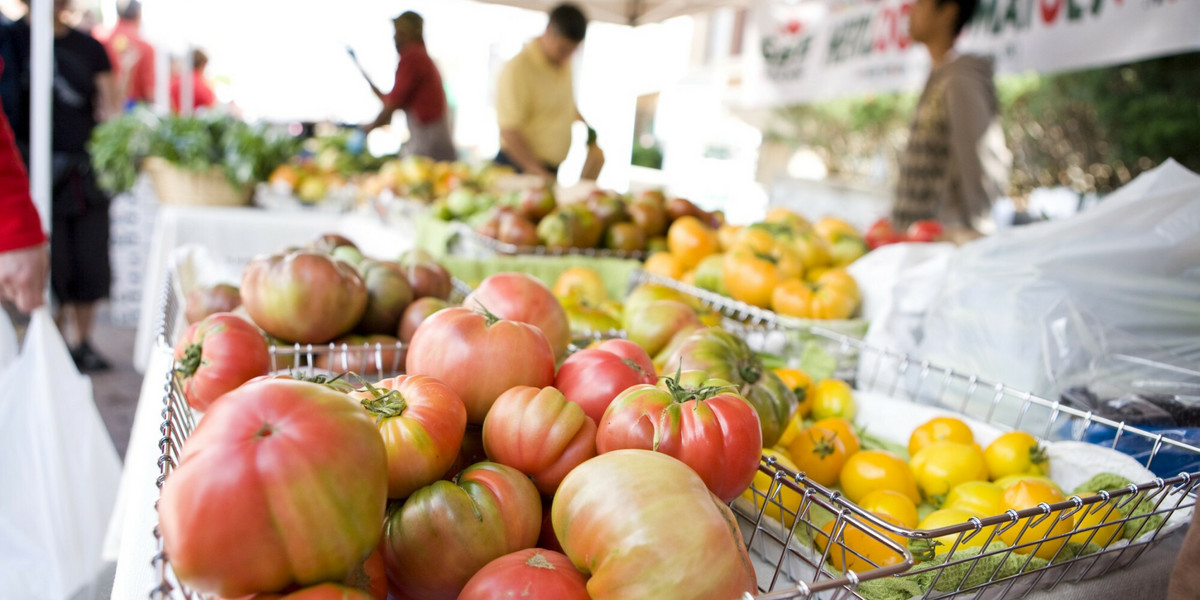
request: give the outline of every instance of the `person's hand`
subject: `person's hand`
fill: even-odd
[[[7,299],[13,301],[21,312],[28,313],[44,304],[44,291],[49,265],[49,257],[45,243],[34,246],[0,253],[0,299]]]

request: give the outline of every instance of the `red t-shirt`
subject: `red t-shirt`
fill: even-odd
[[[0,109],[0,252],[20,249],[43,243],[46,239],[38,214],[30,196],[29,181],[24,165],[16,146],[15,138],[6,115]],[[3,72],[3,61],[0,61],[0,72]]]
[[[193,108],[211,107],[216,104],[216,96],[200,72],[193,71]],[[179,75],[172,75],[170,82],[170,96],[172,112],[179,113],[181,105],[181,79]]]
[[[441,76],[422,43],[410,43],[400,53],[401,57],[396,72],[393,88],[385,97],[385,103],[395,109],[411,112],[420,122],[428,124],[441,119],[445,116],[447,104]]]
[[[137,25],[124,21],[119,21],[110,32],[97,31],[95,37],[103,44],[109,55],[114,77],[118,83],[124,80],[122,55],[128,53],[130,59],[134,59],[132,69],[128,77],[122,100],[149,103],[153,102],[155,81],[154,62],[154,47],[140,36]]]

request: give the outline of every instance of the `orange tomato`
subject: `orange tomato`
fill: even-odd
[[[774,207],[769,210],[765,216],[763,222],[768,223],[786,224],[790,230],[797,232],[811,230],[813,226],[806,218],[784,207]]]
[[[811,427],[800,432],[787,447],[788,452],[796,466],[810,479],[823,486],[829,487],[836,484],[840,473],[847,459],[844,445],[835,432],[823,428]]]
[[[852,277],[842,269],[831,269],[823,274],[813,283],[807,283],[799,279],[791,279],[784,282],[772,291],[771,306],[775,312],[793,317],[811,319],[846,319],[851,317],[857,309],[860,301],[860,294],[857,284]]]
[[[967,425],[959,419],[951,417],[936,417],[915,428],[910,437],[908,444],[908,452],[910,457],[914,457],[926,446],[932,443],[942,441],[949,441],[969,444],[974,443],[973,433]]]
[[[795,520],[795,513],[800,510],[803,503],[803,494],[783,484],[776,484],[773,477],[761,471],[756,471],[750,488],[743,492],[742,497],[755,503],[756,509],[762,509],[765,500],[767,505],[765,511],[766,515],[777,520],[786,527],[790,528]],[[785,453],[772,449],[763,449],[763,455],[775,459],[778,464],[794,472],[800,472],[800,470]]]
[[[667,252],[657,252],[650,255],[644,263],[643,268],[646,272],[659,275],[673,279],[680,279],[686,271],[678,259],[674,254]]]
[[[744,226],[726,224],[722,224],[717,231],[719,245],[722,251],[727,251],[732,248],[736,241],[739,234]]]
[[[694,269],[704,257],[719,252],[720,248],[716,231],[712,229],[694,216],[688,215],[673,222],[668,230],[667,239],[669,251],[677,258],[684,271]]]
[[[792,246],[800,259],[805,269],[810,269],[831,265],[830,248],[825,240],[812,231],[802,231],[797,234],[792,242]]]
[[[591,306],[598,306],[609,299],[604,281],[598,272],[590,268],[581,266],[572,266],[563,271],[555,281],[552,291],[555,296],[561,300],[568,299],[573,299]]]
[[[995,526],[983,528],[975,534],[972,529],[958,534],[949,534],[926,540],[913,540],[910,547],[915,556],[920,555],[919,560],[930,560],[936,556],[940,556],[950,552],[953,547],[956,551],[971,547],[981,547],[992,537]],[[954,508],[945,508],[931,513],[921,520],[916,529],[927,531],[962,524],[968,522],[970,518],[977,515],[965,510]],[[958,547],[954,548],[957,541]]]
[[[908,528],[915,528],[918,523],[918,509],[911,499],[899,492],[888,489],[878,489],[865,495],[858,504],[862,509],[877,515],[886,515],[893,518],[896,523]]]
[[[831,539],[838,542],[828,549],[829,560],[836,569],[862,571],[897,564],[903,561],[903,556],[890,548],[856,524],[844,520],[840,538],[834,531],[838,521],[834,519],[823,525],[822,532],[814,535],[815,541],[824,550]],[[865,524],[863,525],[876,531],[878,535],[893,540],[899,547],[905,547],[905,537]],[[892,516],[886,515],[877,515],[883,520],[896,525],[900,525]]]
[[[1038,557],[1051,561],[1068,539],[1065,534],[1071,533],[1074,528],[1074,519],[1070,517],[1063,518],[1062,510],[1045,515],[1037,515],[1020,520],[1001,533],[1000,537],[1020,554],[1034,553]],[[1004,490],[1003,503],[1007,509],[1019,510],[1035,507],[1042,503],[1051,504],[1064,501],[1066,497],[1053,486],[1041,481],[1028,479],[1019,481]],[[1038,545],[1019,546],[1019,544],[1035,544],[1040,540],[1059,535],[1065,536],[1046,541]]]
[[[845,447],[847,456],[848,457],[858,452],[861,448],[861,441],[851,422],[843,418],[837,417],[830,417],[816,421],[812,426],[828,429],[835,432]]]
[[[773,369],[787,387],[792,390],[798,399],[798,403],[786,427],[777,444],[784,447],[805,427],[803,422],[810,412],[811,404],[808,392],[813,384],[811,378],[801,370],[792,368]]]
[[[841,486],[845,495],[853,502],[858,502],[870,492],[880,489],[889,489],[903,494],[915,504],[919,504],[921,500],[914,475],[908,464],[898,457],[885,451],[875,450],[863,450],[847,458],[840,474]]]
[[[830,243],[834,243],[844,236],[860,238],[862,237],[856,228],[844,220],[829,216],[820,219],[813,225],[813,229],[825,240]]]

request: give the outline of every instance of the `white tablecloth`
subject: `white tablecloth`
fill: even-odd
[[[134,367],[144,374],[157,335],[165,274],[169,268],[173,250],[188,245],[203,245],[215,257],[236,265],[244,265],[256,255],[278,251],[286,247],[301,245],[326,232],[336,232],[348,236],[369,256],[393,259],[413,245],[412,223],[393,223],[385,226],[377,216],[370,214],[335,215],[301,211],[271,211],[253,208],[234,208],[163,206],[159,211],[146,264],[134,354]]]

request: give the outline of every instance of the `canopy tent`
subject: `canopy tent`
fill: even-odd
[[[673,17],[707,12],[722,8],[734,7],[739,8],[749,6],[750,0],[580,0],[575,3],[580,6],[591,20],[635,26],[659,22]],[[475,0],[481,2],[505,5],[546,12],[563,0]]]

